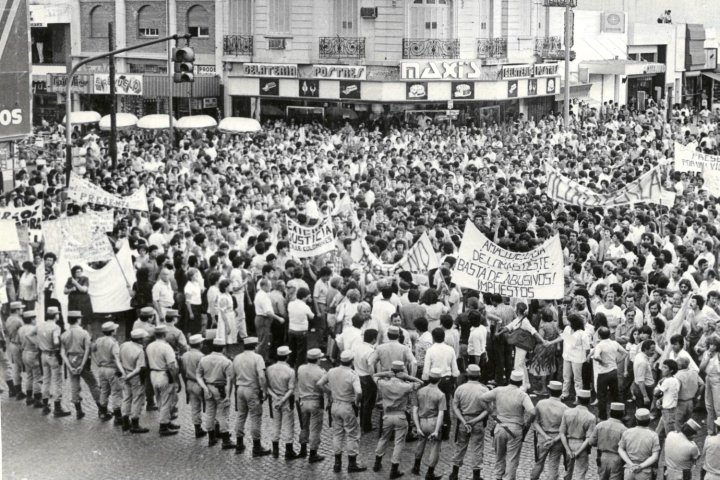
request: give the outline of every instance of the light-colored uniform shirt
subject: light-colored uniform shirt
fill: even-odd
[[[579,405],[564,411],[560,428],[560,432],[564,434],[569,440],[578,440],[583,441],[591,436],[596,424],[596,418],[585,406]]]
[[[591,444],[597,447],[598,450],[602,452],[618,453],[618,446],[623,433],[628,429],[621,421],[616,419],[611,418],[597,424],[591,436]]]
[[[389,378],[381,378],[377,380],[377,384],[378,390],[381,395],[381,400],[385,413],[394,412],[405,412],[410,398],[409,393],[421,388],[422,384],[418,382],[407,382],[394,376]]]
[[[148,365],[151,371],[168,371],[173,366],[177,366],[175,353],[171,346],[164,340],[156,339],[147,346],[146,350]]]
[[[88,332],[78,325],[71,325],[61,336],[61,344],[67,354],[83,354],[88,345],[91,343],[91,338]]]
[[[680,472],[691,469],[701,454],[695,442],[688,439],[685,435],[680,432],[669,432],[666,438],[664,452],[666,468],[672,470]]]
[[[233,366],[235,382],[238,387],[244,387],[260,389],[265,382],[260,380],[265,380],[265,363],[263,357],[255,352],[250,350],[246,350],[236,356],[232,362]]]
[[[186,380],[191,380],[196,381],[197,369],[199,362],[204,356],[200,350],[196,348],[192,348],[181,356],[181,362],[184,376]]]
[[[487,409],[487,404],[480,399],[481,396],[489,391],[487,387],[478,381],[469,380],[469,381],[461,385],[457,388],[453,397],[453,403],[467,419],[477,416]]]
[[[59,326],[55,322],[47,321],[37,326],[38,348],[43,352],[52,352],[59,351],[60,345],[60,337],[61,331]]]
[[[213,352],[202,357],[198,363],[196,374],[196,378],[202,378],[207,385],[223,386],[227,385],[228,380],[232,380],[234,375],[233,370],[232,363],[222,352]]]
[[[122,366],[126,373],[131,372],[140,366],[141,367],[145,366],[145,356],[143,346],[132,341],[126,341],[120,346],[119,351],[120,361]]]
[[[108,368],[116,368],[115,356],[119,354],[119,345],[116,339],[110,336],[104,336],[97,339],[93,347],[93,356],[98,366]]]
[[[376,347],[371,359],[372,364],[379,364],[378,371],[390,371],[394,361],[402,361],[409,371],[413,365],[416,365],[416,361],[411,351],[407,346],[400,344],[396,339],[387,343],[382,344]]]
[[[318,385],[322,387],[327,384],[332,398],[334,402],[343,402],[354,403],[357,395],[362,393],[360,381],[358,374],[352,368],[341,366],[332,368],[319,380]]]
[[[545,432],[551,435],[556,434],[559,432],[564,412],[570,408],[557,398],[551,398],[540,400],[535,407],[536,411],[536,416],[535,420]]]
[[[322,397],[322,389],[317,386],[318,381],[322,378],[325,372],[321,367],[316,364],[303,364],[298,369],[296,391],[296,395],[299,400],[320,400]]]
[[[447,406],[445,394],[437,387],[437,384],[429,384],[423,387],[417,392],[418,416],[420,419],[427,418],[436,418],[440,411],[445,411]]]
[[[498,423],[520,427],[524,425],[526,415],[533,415],[535,412],[535,408],[529,395],[514,385],[503,386],[496,388],[482,395],[479,400],[486,402],[495,402],[495,407]]]
[[[268,391],[279,397],[285,395],[287,392],[295,389],[295,372],[286,362],[278,362],[266,368],[266,374]]]
[[[654,453],[659,453],[660,449],[659,437],[654,431],[646,427],[639,427],[639,426],[627,430],[623,433],[618,447],[624,449],[632,463],[636,464],[640,464],[649,458]]]

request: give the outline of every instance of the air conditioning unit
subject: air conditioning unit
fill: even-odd
[[[284,38],[269,38],[268,41],[268,48],[274,50],[282,50],[286,49],[286,39]]]
[[[361,17],[364,19],[376,19],[378,16],[378,8],[376,7],[361,7],[360,12]]]

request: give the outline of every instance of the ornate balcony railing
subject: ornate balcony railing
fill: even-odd
[[[577,7],[577,0],[543,0],[543,6],[548,7],[565,7],[569,5],[571,7]]]
[[[365,58],[365,37],[345,37],[338,36],[334,37],[319,37],[319,54],[320,58],[337,58],[341,57],[348,58]]]
[[[493,58],[498,59],[507,58],[508,43],[506,38],[481,38],[477,40],[477,56],[481,59],[491,59]]]
[[[223,53],[226,55],[244,55],[249,56],[253,55],[253,48],[254,44],[252,35],[225,35],[223,38]]]
[[[459,54],[460,43],[458,39],[417,39],[403,38],[403,58],[407,59],[416,58],[447,58],[445,59],[457,58]]]
[[[542,58],[555,58],[563,48],[562,43],[562,38],[559,36],[551,36],[547,37],[539,37],[535,39],[535,48],[534,53]]]

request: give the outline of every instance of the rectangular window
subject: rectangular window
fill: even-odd
[[[358,33],[356,20],[360,9],[359,10],[358,0],[334,0],[334,22],[336,30],[335,34],[345,37],[355,37]]]
[[[290,0],[269,0],[269,29],[271,34],[286,34],[290,33],[290,7],[291,3]]]
[[[189,27],[188,29],[188,33],[190,33],[193,37],[202,38],[208,38],[209,36],[209,27],[200,27],[196,26],[194,27]]]
[[[159,28],[151,27],[153,28],[147,27],[143,28],[139,28],[139,36],[142,37],[158,37],[159,35]]]
[[[253,10],[253,0],[230,0],[229,6],[230,10],[228,21],[228,34],[235,35],[250,35],[254,32],[252,30]]]

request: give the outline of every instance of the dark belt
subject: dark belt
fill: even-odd
[[[301,331],[289,330],[288,333],[290,334],[301,335],[305,335],[308,333],[306,329],[306,331]]]
[[[599,451],[604,454],[610,454],[614,455],[619,456],[619,453],[615,451],[603,450]]]
[[[477,412],[475,413],[463,413],[463,416],[466,417],[475,417],[479,416],[482,412]]]
[[[583,441],[587,440],[585,438],[571,437],[567,437],[568,440],[572,440]]]
[[[48,354],[55,354],[59,353],[60,350],[41,350],[41,353]]]
[[[162,372],[166,372],[169,370],[165,369],[152,369],[151,367],[150,371]]]
[[[677,399],[678,403],[683,402],[690,402],[694,400],[694,398],[689,398],[691,399]]]

